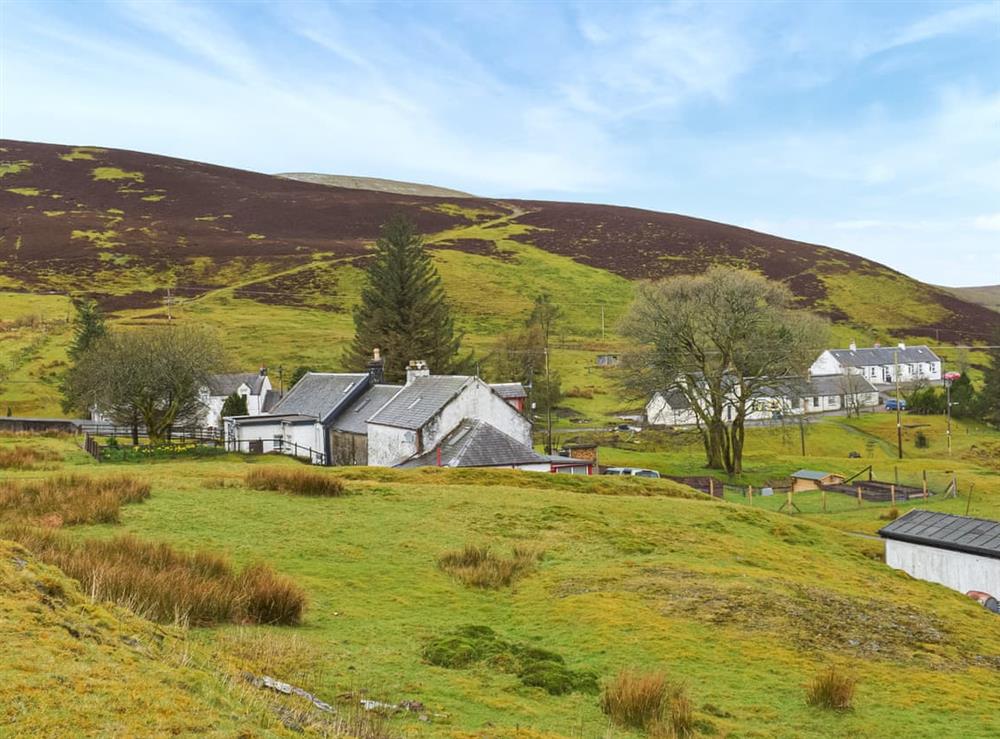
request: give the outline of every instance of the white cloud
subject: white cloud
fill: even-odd
[[[973,224],[975,228],[987,231],[1000,231],[1000,212],[989,214],[977,216],[973,220]]]
[[[1000,23],[1000,4],[993,2],[985,2],[954,6],[922,18],[903,27],[893,34],[880,39],[860,43],[856,51],[857,57],[865,57],[893,49],[969,30],[984,29],[992,29],[995,36]]]

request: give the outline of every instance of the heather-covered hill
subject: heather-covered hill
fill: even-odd
[[[0,142],[0,277],[7,288],[70,291],[82,288],[113,297],[112,308],[160,304],[165,287],[180,286],[191,292],[269,280],[274,274],[317,262],[343,264],[359,259],[390,213],[404,211],[441,247],[502,261],[514,274],[523,263],[499,244],[504,238],[631,279],[694,272],[719,262],[752,268],[787,282],[805,303],[843,323],[900,333],[980,338],[1000,320],[994,312],[850,253],[685,216],[611,206],[531,201],[500,201],[472,198],[429,197],[325,185],[129,151],[7,141]],[[300,306],[311,275],[299,275],[293,282],[267,286],[280,301]]]

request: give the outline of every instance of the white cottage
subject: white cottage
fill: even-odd
[[[937,583],[966,594],[975,591],[1000,597],[1000,522],[958,515],[920,510],[912,510],[878,531],[885,541],[885,562],[891,567],[902,570],[916,578]]]
[[[895,347],[881,347],[859,348],[852,342],[847,349],[828,349],[821,354],[810,368],[810,376],[839,376],[847,373],[858,374],[875,385],[889,385],[897,381],[904,382],[917,380],[940,381],[942,377],[941,359],[926,345],[908,346],[901,342]]]
[[[265,367],[256,373],[244,373],[220,374],[212,376],[201,392],[201,399],[206,408],[205,426],[218,427],[222,419],[221,412],[226,399],[235,393],[247,399],[247,415],[256,415],[267,412],[277,399],[277,395],[273,390]]]

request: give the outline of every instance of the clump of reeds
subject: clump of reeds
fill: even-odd
[[[618,675],[604,686],[600,701],[602,711],[620,726],[647,731],[651,737],[678,738],[693,736],[695,724],[693,707],[684,687],[669,681],[665,673],[661,671],[642,672],[632,669],[622,669]]]
[[[830,666],[816,675],[807,687],[806,694],[807,702],[811,705],[834,710],[850,710],[853,706],[853,701],[857,680],[854,676],[844,673],[834,666]]]
[[[489,546],[466,545],[463,549],[444,552],[438,559],[438,564],[441,569],[467,585],[480,588],[497,588],[507,586],[531,570],[544,554],[542,550],[528,546],[514,545],[510,558],[495,554]]]
[[[42,464],[61,460],[62,456],[57,452],[47,449],[29,446],[0,447],[0,469],[27,470],[34,469]]]
[[[92,477],[79,475],[63,475],[42,480],[10,481],[0,483],[0,519],[34,522],[52,527],[90,523],[113,523],[118,521],[121,505],[142,501],[149,497],[150,487],[148,483],[131,476]]]
[[[347,493],[342,481],[330,475],[308,470],[298,470],[275,467],[263,467],[252,470],[246,475],[245,483],[248,488],[259,490],[269,490],[305,496],[339,497]]]
[[[9,527],[2,532],[4,536],[19,542],[43,561],[59,568],[78,581],[94,599],[118,602],[146,617],[164,623],[187,623],[198,626],[229,622],[291,625],[299,623],[306,604],[306,594],[297,584],[262,564],[251,565],[238,573],[226,558],[207,551],[182,552],[164,543],[147,542],[130,535],[105,540],[72,538],[53,530],[21,525]]]

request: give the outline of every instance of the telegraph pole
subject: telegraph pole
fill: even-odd
[[[896,408],[897,441],[898,453],[898,458],[903,460],[902,433],[900,399],[899,369],[898,356],[898,348],[894,350],[894,376],[895,386]]]
[[[552,410],[551,405],[552,395],[550,378],[549,357],[549,352],[547,344],[544,349],[546,384],[546,392],[547,436],[546,453],[552,455]]]

